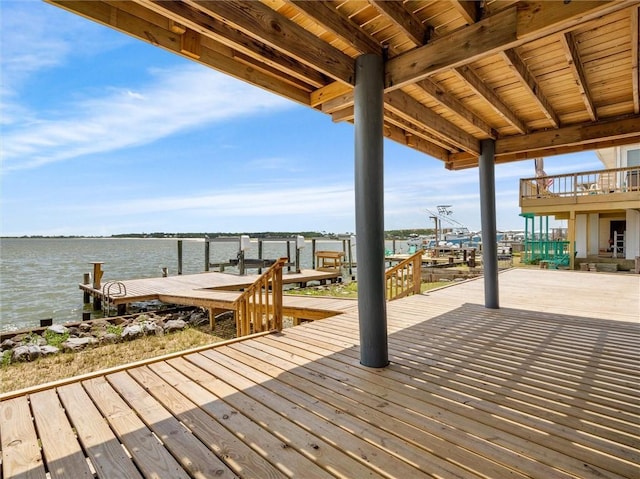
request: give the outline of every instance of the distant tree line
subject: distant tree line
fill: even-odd
[[[340,234],[314,231],[303,231],[301,232],[217,232],[204,233],[200,232],[194,233],[168,233],[164,232],[142,233],[128,233],[116,234],[109,236],[56,235],[57,236],[31,235],[20,236],[20,238],[31,238],[35,239],[40,238],[102,238],[106,237],[117,238],[173,238],[177,239],[186,238],[215,238],[219,237],[247,235],[253,238],[280,238],[300,235],[306,238],[337,238],[341,236],[350,235],[351,233]],[[407,238],[413,235],[428,235],[434,233],[433,229],[400,229],[385,231],[385,237],[389,239],[398,238]]]

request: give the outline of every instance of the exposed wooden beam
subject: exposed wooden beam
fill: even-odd
[[[508,49],[514,48],[547,35],[576,28],[582,23],[612,12],[629,7],[633,2],[628,0],[618,1],[586,1],[563,3],[546,1],[532,2],[519,2],[513,6],[466,27],[434,40],[424,46],[416,48],[390,59],[386,64],[385,85],[386,91],[394,90],[423,79],[430,75],[461,66]]]
[[[571,70],[589,116],[592,121],[597,121],[597,113],[592,96],[589,90],[588,83],[580,57],[577,45],[571,31],[560,36],[561,40],[569,66]]]
[[[541,90],[536,78],[532,75],[528,68],[516,51],[511,49],[503,52],[503,57],[510,66],[523,85],[529,92],[532,97],[537,103],[544,114],[550,121],[555,128],[560,127],[560,120],[544,94]]]
[[[455,152],[459,151],[459,148],[454,147],[449,143],[445,142],[442,138],[429,132],[413,123],[408,121],[391,111],[385,110],[385,122],[397,126],[407,133],[417,138],[421,138],[429,142],[447,150],[449,152]]]
[[[138,4],[162,15],[171,18],[170,22],[178,22],[185,25],[207,37],[236,50],[241,53],[286,74],[300,79],[317,88],[326,84],[330,80],[326,76],[271,47],[254,39],[231,27],[218,19],[212,17],[183,2],[171,0],[135,0]],[[120,8],[129,8],[127,4],[132,2],[119,2],[114,4]]]
[[[450,110],[454,113],[459,116],[472,126],[482,131],[485,136],[492,138],[497,138],[497,132],[487,123],[472,112],[453,96],[440,87],[433,81],[427,78],[418,82],[415,86],[418,86],[434,100],[444,107]]]
[[[331,113],[331,118],[334,123],[345,122],[353,122],[355,116],[355,112],[354,105],[350,105],[340,110],[337,110]]]
[[[634,112],[636,113],[640,113],[640,73],[639,69],[640,51],[640,26],[639,17],[640,7],[632,9],[630,14],[631,18],[631,48],[632,70],[632,86],[633,90]]]
[[[370,2],[381,14],[386,16],[396,24],[411,41],[417,45],[423,45],[427,40],[427,29],[416,16],[405,8],[403,1],[395,0],[370,0]]]
[[[501,138],[496,141],[496,155],[527,151],[542,148],[548,148],[607,140],[624,139],[634,135],[640,134],[640,115],[632,115],[616,119],[611,119],[594,122],[568,126],[555,130],[548,130],[536,132],[525,135]]]
[[[340,95],[326,101],[322,103],[321,107],[321,111],[325,113],[330,114],[348,107],[352,107],[354,104],[354,94],[352,89],[352,91],[344,93]]]
[[[346,42],[350,44],[361,53],[371,53],[381,55],[383,50],[381,45],[365,32],[354,22],[349,18],[343,15],[333,6],[329,2],[323,1],[295,0],[290,0],[291,4],[328,30],[340,37]]]
[[[422,138],[418,137],[408,137],[406,131],[396,125],[385,123],[384,128],[384,136],[403,145],[411,146],[411,148],[426,154],[434,158],[444,161],[448,158],[449,151]]]
[[[186,0],[189,4],[194,6],[201,11],[218,19],[241,31],[246,35],[259,41],[305,64],[317,69],[324,74],[336,80],[353,85],[355,81],[354,74],[355,63],[352,58],[322,40],[290,20],[260,2],[223,1],[207,0]]]
[[[451,3],[458,12],[462,15],[466,22],[470,25],[480,20],[481,9],[480,8],[481,2],[473,0],[451,0]]]
[[[480,153],[480,147],[479,140],[435,113],[402,91],[396,91],[385,94],[384,100],[385,104],[385,109],[388,110],[412,123],[416,123],[427,131],[435,135],[440,135],[448,142],[460,149],[472,153]]]
[[[334,82],[312,92],[310,98],[310,106],[315,107],[331,100],[333,100],[347,94],[351,94],[352,98],[353,87],[340,82]]]
[[[127,34],[138,39],[186,57],[180,50],[180,42],[177,34],[171,31],[167,22],[164,28],[105,3],[88,0],[84,1],[74,0],[49,0],[49,2],[69,11]],[[309,104],[309,93],[301,90],[271,75],[266,74],[238,63],[231,56],[212,49],[203,44],[198,62],[202,64],[246,82],[265,89],[305,105]]]
[[[626,145],[634,143],[640,142],[640,134],[622,138],[609,140],[595,141],[584,144],[577,144],[535,149],[524,152],[520,152],[496,155],[496,163],[502,164],[517,161],[529,160],[538,157],[547,157],[581,152]],[[464,153],[452,153],[445,161],[445,168],[454,170],[475,167],[478,165],[478,157]]]
[[[455,69],[455,71],[477,94],[486,100],[487,104],[503,118],[507,122],[516,128],[520,133],[528,133],[528,128],[500,98],[472,69],[467,66],[463,66]]]

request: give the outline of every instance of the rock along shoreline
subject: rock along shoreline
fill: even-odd
[[[209,322],[208,312],[199,308],[190,307],[139,313],[111,318],[103,318],[74,323],[69,323],[2,333],[0,345],[0,364],[4,366],[12,363],[33,361],[39,358],[65,352],[78,352],[90,347],[130,341],[146,336],[158,336],[182,330],[188,327],[197,327]]]

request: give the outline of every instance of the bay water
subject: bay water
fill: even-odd
[[[83,280],[83,274],[93,272],[91,262],[97,261],[104,262],[102,282],[131,279],[161,277],[163,267],[168,268],[169,276],[178,275],[178,239],[167,239],[73,238],[2,238],[0,242],[0,331],[39,326],[39,319],[52,318],[55,323],[81,320],[84,309],[82,291],[77,287]],[[183,239],[183,274],[194,274],[205,271],[205,243],[203,239]],[[226,262],[237,256],[238,243],[211,243],[210,262]],[[262,257],[272,259],[287,256],[286,243],[264,242]],[[312,268],[312,247],[309,239],[301,252],[301,268]],[[342,251],[342,242],[317,240],[316,250]],[[258,240],[252,240],[249,250],[246,254],[246,258],[258,258]],[[292,262],[295,255],[295,245],[291,243]],[[356,250],[353,246],[354,262]]]

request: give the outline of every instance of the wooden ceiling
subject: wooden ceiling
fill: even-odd
[[[385,56],[385,137],[441,160],[448,169],[476,167],[482,139],[496,139],[496,162],[500,163],[640,142],[639,1],[578,1],[354,0],[332,1],[270,0],[257,1],[157,0],[47,0],[53,4],[332,116],[333,121],[354,121],[353,95],[355,58],[366,52]]]

